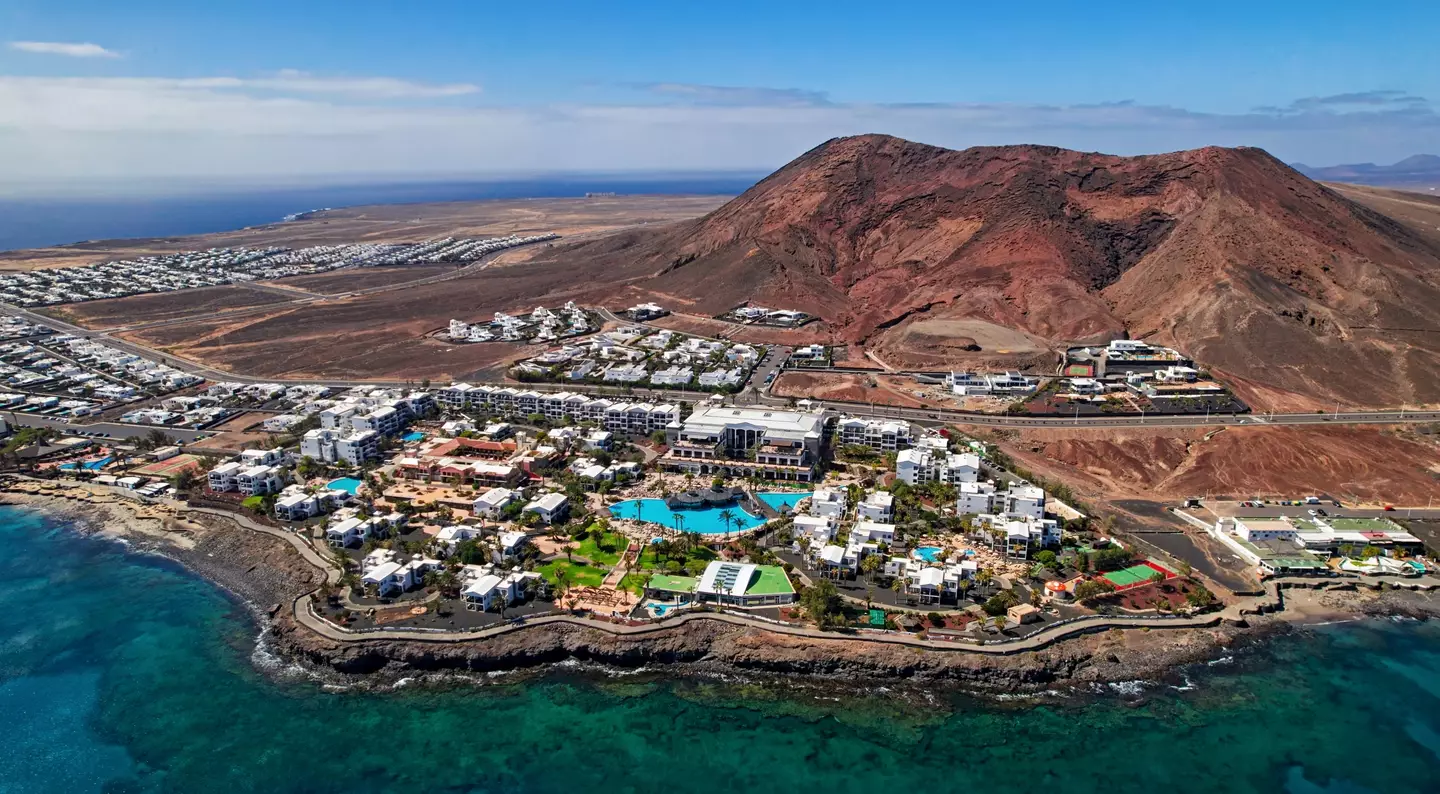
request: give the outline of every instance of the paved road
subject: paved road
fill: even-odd
[[[79,420],[68,422],[59,418],[5,411],[0,413],[0,417],[7,422],[23,427],[52,427],[64,433],[74,434],[81,433],[92,435],[101,434],[110,439],[121,440],[144,435],[152,430],[158,429],[178,441],[189,443],[212,436],[214,433],[201,430],[110,422],[99,422],[91,424],[84,424]]]
[[[1246,517],[1270,517],[1277,518],[1281,516],[1305,517],[1311,509],[1324,509],[1330,518],[1375,518],[1440,520],[1440,507],[1423,508],[1416,506],[1406,507],[1397,505],[1395,510],[1387,511],[1377,508],[1335,508],[1327,502],[1321,505],[1281,506],[1274,505],[1247,508],[1226,506],[1222,514]]]

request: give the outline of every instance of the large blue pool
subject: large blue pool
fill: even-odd
[[[791,491],[789,492],[767,492],[754,494],[757,499],[779,512],[792,511],[798,502],[813,495],[810,491]]]
[[[705,508],[671,511],[662,499],[640,499],[623,501],[610,506],[609,510],[614,517],[640,520],[661,525],[670,529],[703,534],[722,534],[747,530],[762,524],[764,519],[752,515],[736,505],[725,507],[714,506]],[[728,523],[720,517],[727,509],[733,513],[734,521]]]
[[[425,439],[425,433],[418,431],[412,431],[402,436],[401,440],[405,442],[417,442]]]
[[[610,506],[610,513],[617,518],[635,519],[661,525],[673,530],[677,529],[702,534],[721,534],[745,531],[763,524],[766,519],[749,514],[737,504],[671,511],[662,499],[625,500]],[[811,495],[808,491],[796,492],[776,492],[756,493],[755,497],[774,509],[780,510],[782,506],[793,508],[798,501]],[[721,516],[727,509],[733,513],[733,520],[727,523]]]
[[[327,483],[326,488],[332,490],[343,490],[348,492],[353,495],[357,494],[358,490],[362,483],[360,480],[353,478],[338,478]]]

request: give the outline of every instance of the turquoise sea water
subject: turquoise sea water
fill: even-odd
[[[666,678],[648,672],[611,678],[566,668],[521,682],[485,679],[444,689],[405,687],[390,692],[331,691],[302,677],[274,680],[256,671],[255,628],[245,612],[207,584],[162,560],[127,554],[119,544],[77,536],[62,526],[10,507],[0,510],[0,716],[0,792],[496,792],[868,792],[876,790],[1128,792],[1434,792],[1440,763],[1440,625],[1382,621],[1324,627],[1181,671],[1170,681],[1119,687],[1044,702],[980,700],[936,687],[906,693],[877,686],[862,696],[796,680],[782,686],[740,679]]]

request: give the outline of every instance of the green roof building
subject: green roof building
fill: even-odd
[[[714,561],[708,564],[702,576],[698,578],[657,574],[651,577],[646,589],[649,596],[667,598],[689,595],[699,602],[746,608],[781,605],[795,602],[796,594],[787,574],[782,567],[733,562]]]

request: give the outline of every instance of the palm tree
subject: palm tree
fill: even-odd
[[[876,554],[872,554],[866,556],[861,563],[861,569],[872,582],[875,573],[879,571],[882,566],[882,562],[880,556]]]
[[[730,527],[733,523],[738,531],[739,522],[734,510],[727,508],[720,512],[719,516],[726,527],[725,539],[728,541],[730,537]]]
[[[906,579],[902,576],[897,576],[891,584],[891,590],[897,594],[898,596],[904,593],[906,585]]]

